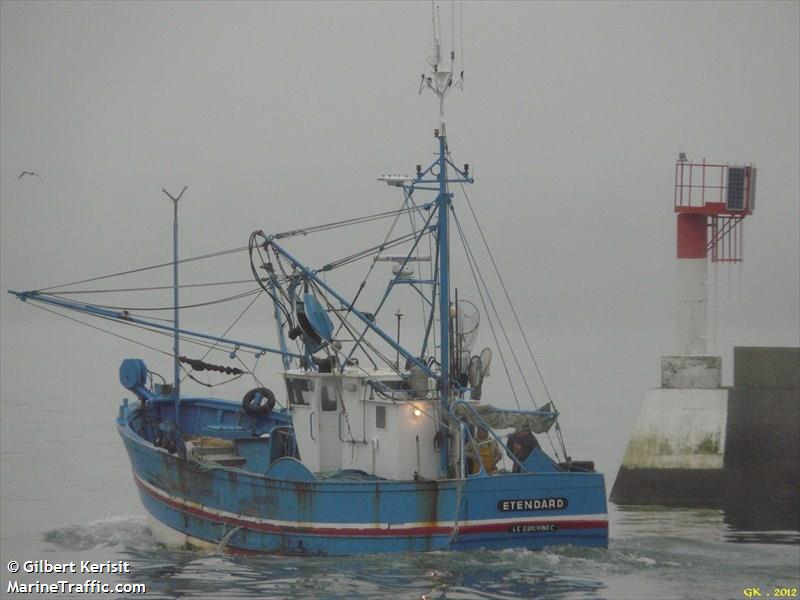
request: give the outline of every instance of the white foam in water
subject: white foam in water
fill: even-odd
[[[560,555],[551,553],[547,551],[543,551],[543,557],[551,564],[557,564],[561,561],[561,557]]]
[[[54,545],[61,550],[83,550],[120,545],[131,545],[152,544],[154,541],[148,529],[145,517],[138,515],[134,516],[120,516],[108,517],[86,524],[70,524],[61,526],[45,532],[43,536],[45,541]]]

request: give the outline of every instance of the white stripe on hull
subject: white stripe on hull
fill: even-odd
[[[434,524],[426,522],[390,523],[358,522],[336,522],[332,523],[278,520],[274,519],[267,519],[234,513],[209,507],[166,492],[145,481],[134,472],[135,478],[139,484],[154,495],[189,508],[204,512],[222,519],[234,519],[241,522],[247,522],[257,525],[267,525],[277,527],[327,530],[341,528],[357,528],[363,530],[388,530],[401,532],[405,529],[414,529],[422,527],[442,527],[446,528],[500,524],[508,523],[523,518],[528,522],[534,522],[539,521],[549,523],[564,521],[607,521],[607,513],[572,515],[552,515],[537,517],[533,517],[529,515],[511,514],[507,517],[497,519],[481,519],[453,521],[439,521]]]

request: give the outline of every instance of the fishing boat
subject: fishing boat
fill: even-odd
[[[120,404],[115,424],[130,459],[134,481],[155,535],[165,543],[246,553],[333,555],[418,551],[522,548],[537,549],[552,545],[608,546],[608,522],[604,480],[591,461],[573,461],[567,453],[554,401],[547,392],[538,405],[528,381],[541,374],[521,322],[509,300],[514,328],[511,336],[458,216],[459,209],[471,208],[465,188],[475,180],[468,164],[457,165],[447,141],[444,113],[444,98],[463,81],[455,66],[455,53],[443,58],[440,38],[434,34],[434,49],[419,89],[432,91],[440,101],[433,160],[410,175],[392,174],[377,178],[403,195],[398,209],[278,233],[252,232],[245,251],[257,295],[269,299],[277,343],[252,342],[181,327],[178,265],[177,218],[178,197],[172,196],[175,212],[173,320],[143,317],[135,306],[112,306],[75,299],[63,286],[11,293],[21,300],[67,314],[75,311],[126,326],[170,334],[174,378],[171,384],[136,357],[121,361],[119,382],[132,395]],[[310,264],[294,246],[320,232],[341,232],[342,240],[361,239],[348,229],[358,225],[379,236],[365,248],[334,257],[336,245],[327,248],[325,261]],[[239,401],[182,392],[188,377],[197,381],[202,377],[254,377],[256,385]],[[389,312],[398,293],[420,305],[418,328],[401,336],[402,311]],[[261,357],[274,356],[284,387],[277,393],[262,384],[254,372]],[[493,393],[486,385],[493,354],[498,354],[509,383]],[[472,282],[455,282],[451,242],[457,235],[465,252],[461,263]],[[334,282],[340,270],[353,265],[367,271],[346,293]],[[496,347],[475,351],[481,318],[489,324]],[[501,283],[501,300],[510,298],[481,228],[478,236]],[[201,358],[181,355],[181,344],[205,344],[208,351]],[[521,360],[511,341],[519,338],[528,352]],[[212,352],[223,353],[216,362],[207,356]],[[390,221],[389,232],[377,226]]]

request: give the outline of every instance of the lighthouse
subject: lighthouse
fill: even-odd
[[[797,524],[800,505],[798,494],[798,450],[800,443],[796,426],[800,404],[800,348],[734,347],[733,387],[721,386],[721,357],[709,355],[707,317],[709,264],[742,262],[744,249],[743,222],[755,209],[756,169],[753,165],[733,165],[691,161],[682,153],[675,164],[674,209],[676,216],[676,354],[661,357],[661,386],[646,393],[609,499],[618,504],[728,507],[743,502],[750,507],[771,502],[769,514],[787,516],[790,524]]]
[[[708,263],[735,263],[743,261],[743,219],[754,211],[755,203],[756,168],[752,165],[736,166],[690,162],[682,152],[675,166],[674,209],[677,216],[677,292],[676,349],[678,355],[689,356],[705,355],[708,351],[707,313],[708,301]]]
[[[708,270],[711,263],[742,263],[744,255],[743,220],[752,214],[755,206],[756,167],[752,165],[733,165],[691,161],[681,152],[675,165],[673,205],[676,216],[676,301],[675,355],[661,357],[662,389],[716,389],[721,387],[722,357],[709,355],[708,308],[709,285]]]

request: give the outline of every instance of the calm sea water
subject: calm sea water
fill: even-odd
[[[125,582],[146,584],[147,594],[107,596],[137,598],[441,598],[744,598],[747,588],[759,588],[764,597],[778,587],[800,587],[800,535],[795,531],[742,529],[736,516],[717,510],[618,508],[610,504],[610,546],[607,550],[558,547],[540,552],[517,551],[415,554],[345,558],[237,557],[170,550],[160,547],[150,534],[131,476],[129,463],[112,424],[123,392],[115,375],[121,358],[138,354],[153,368],[169,373],[167,358],[145,351],[133,352],[127,343],[4,300],[2,328],[2,383],[0,410],[0,555],[0,597],[16,597],[7,593],[9,578],[22,582],[55,581],[62,577],[7,573],[7,562],[45,559],[52,562],[125,560],[131,562],[132,574],[95,576],[105,583]],[[575,459],[595,459],[610,490],[645,390],[658,384],[659,355],[668,351],[672,340],[667,332],[549,332],[533,337],[550,390],[559,402],[568,448]],[[736,342],[742,344],[797,344],[789,335],[743,333]],[[484,400],[503,405],[488,379]],[[727,374],[731,365],[729,352],[722,352]],[[88,576],[72,574],[70,581],[81,582]],[[242,390],[234,389],[229,395],[240,398]]]

